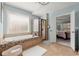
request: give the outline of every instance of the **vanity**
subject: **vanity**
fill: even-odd
[[[22,36],[10,37],[9,38],[1,39],[0,46],[0,54],[1,56],[2,52],[9,48],[14,46],[17,45],[22,45],[23,50],[24,50],[33,46],[41,42],[42,41],[41,37],[37,36],[28,35],[24,35]]]

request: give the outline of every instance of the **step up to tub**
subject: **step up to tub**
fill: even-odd
[[[18,45],[14,46],[2,52],[2,56],[18,56],[22,54],[22,46],[21,45]]]

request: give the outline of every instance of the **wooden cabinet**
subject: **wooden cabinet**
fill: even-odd
[[[26,41],[21,44],[23,48],[23,50],[24,50],[33,46],[38,44],[43,40],[40,38],[34,38],[30,40],[28,40]]]

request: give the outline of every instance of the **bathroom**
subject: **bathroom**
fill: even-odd
[[[32,12],[18,7],[17,6],[9,5],[12,3],[2,3],[1,1],[0,6],[0,16],[1,14],[0,21],[0,28],[1,26],[0,33],[0,55],[2,55],[2,52],[12,47],[17,45],[21,45],[22,47],[23,52],[25,49],[26,51],[26,49],[31,47],[39,43],[44,40],[46,40],[45,34],[42,33],[41,29],[42,30],[45,29],[43,32],[46,32],[44,31],[47,29],[43,28],[42,25],[43,24],[44,28],[46,25],[44,25],[46,23],[47,24],[46,21],[48,20],[42,20],[41,17],[36,15],[32,14]],[[42,23],[44,22],[44,24]],[[42,36],[43,35],[43,38]]]

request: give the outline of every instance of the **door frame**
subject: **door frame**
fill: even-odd
[[[71,11],[71,12],[64,13],[57,16],[55,17],[59,17],[64,15],[70,15],[70,46],[73,49],[73,51],[75,51],[75,11]],[[72,28],[71,24],[73,24],[74,27]],[[56,39],[56,42],[57,42],[57,39]],[[72,37],[74,35],[74,37]],[[72,20],[72,19],[74,19]],[[74,21],[74,22],[73,22]],[[72,22],[72,23],[71,23]],[[74,24],[73,23],[74,23]],[[74,30],[74,31],[73,30]],[[74,33],[74,34],[73,34]],[[73,39],[72,39],[73,38]]]

